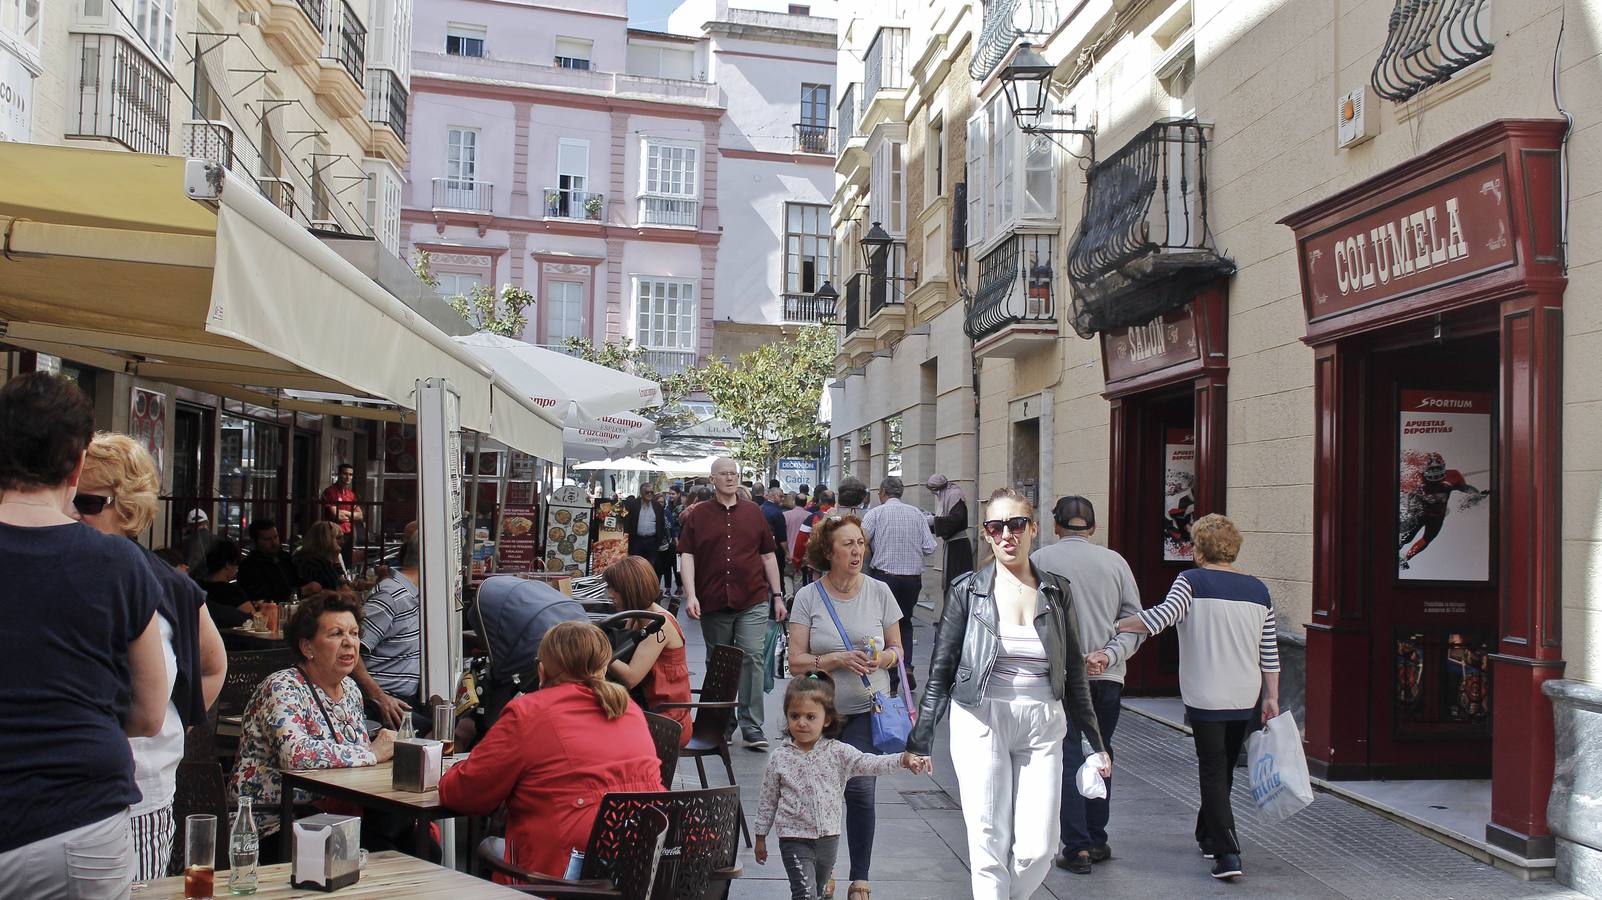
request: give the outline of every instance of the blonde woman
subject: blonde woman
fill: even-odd
[[[145,881],[163,875],[171,854],[175,825],[172,812],[178,765],[184,753],[184,730],[203,721],[226,676],[227,659],[223,642],[205,606],[205,594],[194,581],[140,546],[162,589],[158,611],[168,699],[160,732],[153,737],[129,739],[135,763],[135,780],[143,798],[129,809],[136,857],[135,881]],[[147,449],[125,434],[96,433],[87,450],[74,506],[77,518],[102,533],[136,541],[150,526],[156,513],[159,476]]]
[[[340,547],[341,533],[338,525],[328,521],[320,521],[310,526],[293,558],[297,574],[305,590],[312,592],[324,590],[340,590],[350,586],[350,580],[344,566]]]

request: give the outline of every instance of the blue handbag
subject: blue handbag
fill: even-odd
[[[913,723],[906,700],[908,682],[902,654],[898,648],[896,661],[900,671],[900,694],[896,695],[874,690],[868,675],[860,675],[864,686],[872,693],[872,744],[880,753],[891,754],[904,752]],[[841,637],[843,645],[848,651],[854,646],[839,617],[827,590],[820,579],[816,583],[825,606]]]

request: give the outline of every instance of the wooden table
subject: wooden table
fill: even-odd
[[[527,898],[525,894],[394,851],[372,853],[357,883],[331,894],[310,890],[296,890],[289,887],[290,864],[264,866],[259,869],[259,887],[254,897],[266,900],[333,897],[344,898],[454,898],[458,900],[498,900],[502,898]],[[176,876],[147,883],[136,895],[143,900],[182,900],[184,877]],[[218,871],[213,896],[227,898],[227,871]]]
[[[386,762],[373,766],[282,771],[281,830],[287,853],[294,818],[292,789],[299,789],[313,795],[346,801],[368,809],[388,812],[413,820],[417,855],[426,857],[431,839],[429,825],[434,820],[458,817],[462,815],[441,804],[438,789],[421,792],[398,791],[393,788],[393,763]],[[445,770],[468,757],[463,754],[444,758]]]

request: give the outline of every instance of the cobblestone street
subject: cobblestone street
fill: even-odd
[[[1247,876],[1227,885],[1213,880],[1191,837],[1198,802],[1194,756],[1187,735],[1125,708],[1114,741],[1117,757],[1110,839],[1114,859],[1097,865],[1089,877],[1054,868],[1038,898],[1123,898],[1258,897],[1288,900],[1348,898],[1352,900],[1474,900],[1496,898],[1584,898],[1551,882],[1526,882],[1340,798],[1320,792],[1313,805],[1282,824],[1263,826],[1255,821],[1244,779],[1237,782],[1235,804]],[[934,776],[899,775],[878,780],[878,815],[872,883],[876,900],[949,900],[969,896],[966,835],[942,725]],[[747,850],[741,853],[745,874],[735,885],[732,897],[771,900],[789,897],[788,883],[775,859],[760,867]],[[748,814],[754,812],[766,754],[735,747],[734,763]],[[705,657],[695,622],[686,622],[693,683],[698,681]],[[782,681],[766,702],[769,740],[778,740]],[[697,787],[694,763],[680,763],[679,787]],[[846,853],[842,839],[837,900],[844,900]],[[918,624],[918,657],[922,660],[933,632]],[[708,769],[713,785],[722,783],[715,764]]]

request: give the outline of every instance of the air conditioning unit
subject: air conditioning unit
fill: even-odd
[[[1359,87],[1339,98],[1337,108],[1338,136],[1338,146],[1343,149],[1359,145],[1373,138],[1378,130],[1378,117],[1370,120],[1366,115],[1366,87]]]
[[[183,140],[186,157],[204,159],[223,168],[232,168],[234,161],[234,134],[231,126],[225,121],[191,120],[183,123]]]

